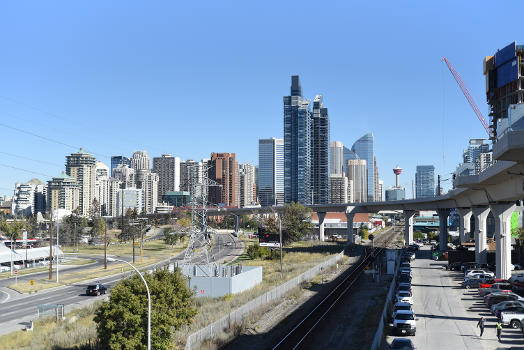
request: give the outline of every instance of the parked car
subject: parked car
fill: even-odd
[[[408,274],[400,274],[398,278],[398,282],[401,283],[411,283],[412,277]]]
[[[102,294],[106,294],[107,290],[107,288],[103,285],[99,283],[92,285],[88,285],[87,289],[86,290],[86,295],[93,295],[97,296]]]
[[[494,279],[493,282],[489,281],[484,282],[486,283],[481,283],[479,288],[489,288],[495,283],[511,283],[507,280],[501,279]]]
[[[496,315],[496,312],[499,311],[504,311],[504,309],[511,307],[517,306],[521,306],[524,307],[524,302],[520,301],[505,301],[491,306],[491,310],[490,310],[493,315]]]
[[[465,271],[477,268],[480,268],[480,264],[479,264],[475,262],[465,262],[461,264],[461,271],[465,272]]]
[[[404,291],[409,292],[411,296],[412,294],[411,286],[409,285],[408,285],[402,284],[404,285],[399,285],[397,288],[397,292]]]
[[[396,302],[403,302],[408,303],[412,305],[413,303],[412,296],[410,292],[404,291],[398,291],[396,294],[395,298]]]
[[[402,310],[412,310],[412,308],[411,304],[403,302],[398,302],[394,304],[392,311],[392,318],[394,318],[396,314],[397,311]]]
[[[494,283],[488,288],[479,288],[478,293],[481,297],[483,297],[488,294],[495,292],[500,292],[504,291],[507,292],[511,292],[512,288],[511,284],[507,283]]]
[[[502,293],[492,293],[488,295],[485,297],[485,301],[488,307],[491,308],[491,306],[499,303],[505,301],[516,301],[514,300],[524,301],[524,298],[523,298],[518,295],[514,293],[508,292],[509,293],[504,293],[500,292]]]
[[[395,338],[392,342],[390,346],[391,350],[414,350],[415,348],[411,340],[406,338]]]
[[[396,334],[400,334],[415,335],[416,331],[416,320],[415,315],[413,311],[403,310],[398,310],[393,321],[393,328]]]
[[[475,270],[470,270],[465,273],[464,279],[466,279],[474,277],[480,275],[488,275],[492,277],[493,278],[495,278],[494,272],[477,269],[473,269]]]
[[[488,282],[495,281],[492,279],[490,280],[478,278],[472,278],[462,282],[462,287],[467,289],[476,288],[480,288],[481,283],[484,282]]]
[[[521,322],[524,318],[524,308],[520,307],[518,307],[511,310],[501,312],[499,319],[503,325],[508,325],[512,328],[516,329],[520,327]]]
[[[508,307],[502,310],[496,310],[495,315],[498,318],[500,318],[502,313],[524,313],[524,307],[519,305],[520,306],[514,306]],[[500,302],[499,304],[501,304]],[[496,304],[495,306],[497,306]]]
[[[453,263],[449,263],[445,268],[447,269],[445,270],[456,271],[460,270],[460,269],[462,262],[455,262]]]

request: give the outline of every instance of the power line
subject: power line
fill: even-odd
[[[55,139],[50,138],[43,136],[37,134],[26,130],[15,127],[9,125],[4,123],[0,123],[0,126],[25,134],[53,143],[57,144],[73,149],[77,150],[81,147],[79,147],[62,142]],[[110,156],[86,150],[86,151],[95,155],[101,156],[103,157],[110,158]]]
[[[6,152],[0,151],[0,154],[4,154],[10,156],[35,162],[39,163],[44,164],[55,166],[59,166],[60,167],[64,165],[62,164],[60,164],[49,162],[42,160],[35,159],[24,156],[14,154]]]
[[[53,176],[46,174],[30,170],[17,167],[11,166],[6,164],[0,163],[0,166],[20,171],[22,171],[38,175],[44,176],[48,178],[52,178]]]

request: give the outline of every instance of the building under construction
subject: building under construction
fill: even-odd
[[[510,107],[517,104],[524,102],[524,45],[518,45],[514,42],[497,51],[493,56],[486,56],[484,60],[484,74],[486,77],[486,93],[487,101],[490,106],[491,123],[490,127],[493,133],[492,138],[502,135],[503,131],[512,126]]]

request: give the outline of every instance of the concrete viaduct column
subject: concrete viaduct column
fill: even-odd
[[[439,217],[439,228],[440,232],[439,239],[440,240],[439,244],[439,248],[442,252],[443,251],[447,250],[448,236],[448,217],[450,212],[450,208],[443,208],[437,210]]]
[[[490,211],[490,207],[476,207],[472,209],[475,221],[475,230],[474,234],[475,242],[475,262],[480,263],[487,263],[487,243],[486,220],[488,215]]]
[[[415,210],[404,210],[405,228],[405,238],[404,236],[405,245],[409,245],[413,244],[413,218],[415,214]]]
[[[239,215],[234,215],[234,225],[235,229],[234,236],[238,237],[239,235]]]
[[[325,242],[325,234],[324,236],[325,229],[325,225],[324,221],[325,221],[326,212],[317,212],[318,217],[319,221],[319,240],[323,242],[324,240]]]
[[[470,228],[470,220],[471,216],[473,213],[471,209],[469,208],[457,208],[458,213],[460,217],[459,222],[459,240],[461,244],[466,242],[467,238],[466,237],[466,232],[467,232],[469,236]]]
[[[348,206],[345,212],[347,220],[347,238],[348,244],[354,244],[353,227],[354,209],[356,207],[350,206]]]
[[[496,278],[509,279],[511,276],[511,227],[510,218],[516,207],[514,203],[510,204],[492,204],[490,207],[495,219],[496,258]]]

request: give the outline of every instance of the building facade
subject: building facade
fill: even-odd
[[[284,140],[279,138],[272,138],[268,139],[259,139],[259,151],[258,184],[258,195],[261,206],[265,206],[280,205],[284,204]]]
[[[349,160],[353,160],[360,159],[360,157],[354,152],[350,149],[344,146],[343,147],[343,170],[342,168],[343,173],[347,176],[348,172],[347,171],[347,161]]]
[[[368,133],[360,138],[354,143],[352,147],[352,151],[359,156],[360,159],[366,160],[367,172],[367,196],[365,200],[371,202],[375,200],[375,180],[374,157],[375,159],[374,150],[374,137],[372,133]]]
[[[128,188],[135,187],[135,170],[127,165],[128,164],[119,164],[114,170],[114,178],[119,181],[121,182],[122,189],[123,188]]]
[[[164,154],[160,157],[153,157],[153,172],[158,174],[159,178],[158,191],[158,198],[162,198],[164,194],[170,191],[180,191],[180,158],[171,156],[170,154]]]
[[[292,76],[291,92],[290,96],[284,96],[283,100],[284,106],[284,200],[286,203],[297,202],[304,204],[311,204],[312,199],[311,174],[312,161],[311,158],[311,135],[312,121],[310,107],[310,101],[302,98],[302,91],[298,75]]]
[[[116,202],[117,216],[122,216],[122,212],[125,216],[129,210],[133,211],[136,209],[137,212],[140,213],[143,207],[143,190],[135,188],[127,188],[125,189],[121,189],[117,191],[117,198]]]
[[[238,207],[240,198],[239,194],[238,165],[235,153],[212,153],[211,156],[209,174],[209,178],[222,186],[213,186],[209,188],[209,201],[214,204],[221,204],[230,207]]]
[[[79,202],[81,215],[89,215],[91,206],[95,196],[95,187],[96,177],[95,168],[96,161],[95,157],[81,148],[78,152],[72,154],[66,157],[66,174],[74,178],[80,187],[80,195]]]
[[[240,201],[239,206],[243,207],[255,205],[257,202],[256,194],[255,173],[255,166],[247,163],[242,163],[244,164],[239,165],[239,175]]]
[[[151,170],[151,165],[150,158],[146,150],[142,150],[140,151],[135,151],[132,156],[130,160],[130,166],[136,171],[134,172],[138,172],[138,170]]]
[[[342,174],[330,174],[330,203],[335,204],[349,203],[348,196],[348,178]]]
[[[130,159],[124,156],[113,156],[112,155],[111,160],[110,176],[113,177],[114,177],[114,169],[116,169],[118,165],[123,164],[130,166],[131,166]]]
[[[58,177],[53,177],[52,180],[48,181],[47,192],[47,203],[46,208],[47,212],[53,212],[57,209],[65,209],[71,211],[71,212],[77,209],[80,205],[80,186],[77,182],[76,179],[63,172]]]
[[[336,141],[330,141],[330,175],[344,174],[344,147],[342,142]]]
[[[352,181],[353,189],[352,187],[353,195],[353,202],[361,203],[362,202],[366,202],[368,198],[368,186],[367,179],[368,181],[367,163],[365,159],[349,159],[347,162],[348,179]]]
[[[329,177],[329,124],[328,109],[324,107],[322,95],[316,95],[313,101],[311,146],[311,176],[312,204],[328,204],[330,197],[329,186],[330,182]]]
[[[434,174],[435,168],[433,165],[420,165],[416,167],[415,181],[416,193],[416,198],[426,198],[435,196],[435,178]]]
[[[385,194],[386,200],[387,201],[404,200],[405,198],[405,188],[401,187],[392,187],[388,189],[387,189]]]

